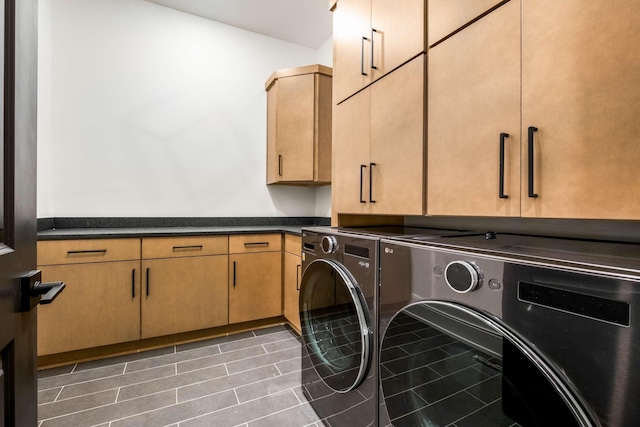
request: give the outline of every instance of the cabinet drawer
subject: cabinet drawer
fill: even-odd
[[[52,241],[39,241],[37,247],[37,265],[45,265],[70,264],[128,260],[135,260],[140,258],[140,239],[94,239],[74,240]]]
[[[228,236],[224,236],[208,236],[176,237],[146,238],[142,239],[142,259],[181,257],[228,254]]]
[[[301,256],[301,237],[296,235],[284,234],[284,243],[285,251],[294,255]]]
[[[460,0],[455,1],[447,0],[430,0],[428,3],[428,45],[430,46],[452,33],[499,4],[503,2],[502,0]]]
[[[237,235],[229,237],[229,253],[245,253],[262,252],[281,251],[282,243],[282,234],[261,234],[255,235]]]

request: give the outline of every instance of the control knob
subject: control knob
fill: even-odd
[[[337,241],[335,237],[333,236],[323,236],[320,245],[323,252],[323,253],[328,254],[335,253],[337,249]]]
[[[444,273],[444,277],[447,284],[452,290],[458,293],[467,293],[477,289],[482,282],[483,278],[482,273],[477,266],[467,261],[451,261],[445,268]]]

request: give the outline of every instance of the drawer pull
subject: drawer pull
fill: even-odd
[[[246,248],[259,247],[267,247],[269,246],[269,242],[247,242],[249,243],[244,243],[244,247]]]
[[[296,287],[297,291],[300,291],[300,276],[299,274],[301,269],[301,265],[297,263],[296,268]]]
[[[183,251],[198,250],[202,250],[204,246],[200,245],[192,245],[190,246],[173,246],[173,251]]]
[[[101,249],[99,250],[83,250],[67,251],[68,256],[69,255],[81,255],[102,254],[106,254],[107,250],[108,249]]]

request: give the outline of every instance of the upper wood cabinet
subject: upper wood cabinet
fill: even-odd
[[[333,37],[334,47],[333,67],[334,71],[334,102],[339,103],[359,90],[383,76],[426,50],[426,11],[425,0],[338,0],[333,9],[334,29]]]
[[[640,59],[633,47],[640,44],[640,9],[634,0],[623,0],[612,5],[571,0],[560,2],[547,0],[518,2],[511,0],[429,50],[429,86],[428,215],[519,215],[525,217],[597,219],[640,219],[640,188],[637,184],[640,146],[637,142],[640,126]],[[510,135],[505,137],[504,170],[500,168],[500,133]],[[504,177],[504,192],[508,199],[499,198],[500,177]]]
[[[331,165],[332,84],[332,69],[321,65],[312,65],[303,67],[280,70],[273,73],[266,83],[265,88],[267,92],[267,184],[325,185],[330,183]]]
[[[334,124],[334,167],[333,171],[332,208],[336,213],[360,214],[364,213],[394,215],[423,215],[424,196],[423,185],[424,181],[425,99],[425,55],[421,55],[374,84],[335,107],[336,117]]]

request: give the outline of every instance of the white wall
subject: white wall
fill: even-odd
[[[263,84],[274,70],[319,62],[331,66],[330,39],[317,51],[214,22],[140,0],[40,0],[39,139],[38,216],[305,216],[330,216],[330,193],[327,188],[265,186],[266,150],[266,96]]]

